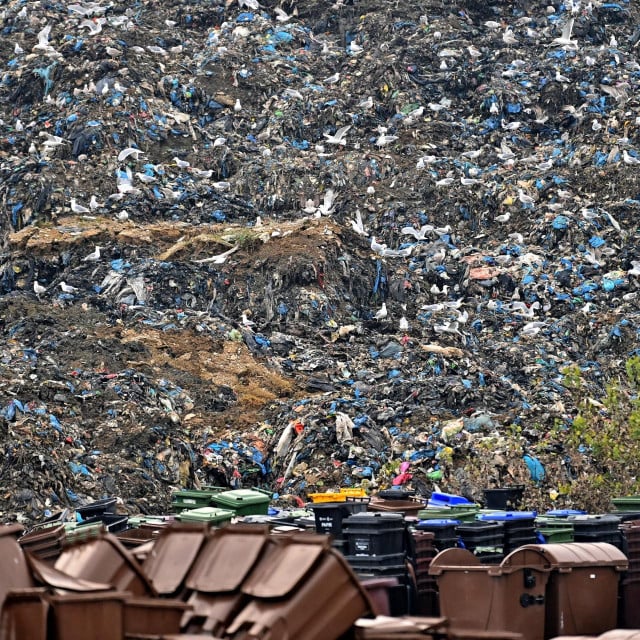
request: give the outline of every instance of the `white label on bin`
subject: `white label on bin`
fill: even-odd
[[[360,539],[356,538],[354,542],[354,547],[355,545],[356,552],[369,552],[370,546],[370,542],[368,538]]]
[[[196,504],[196,499],[186,498],[182,501],[186,504]]]

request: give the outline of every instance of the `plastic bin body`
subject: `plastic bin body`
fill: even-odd
[[[521,546],[537,543],[537,539],[535,529],[535,519],[537,515],[535,511],[496,511],[492,513],[479,514],[478,519],[482,521],[486,521],[501,522],[503,526],[504,537],[503,538],[503,552],[507,554]]]
[[[33,529],[21,537],[18,541],[22,548],[28,551],[41,559],[49,560],[57,558],[61,551],[65,538],[65,526],[63,522],[57,525],[46,527]]]
[[[322,502],[309,505],[314,512],[316,532],[320,534],[327,534],[332,535],[336,538],[340,538],[342,534],[343,524],[343,520],[356,513],[366,511],[367,506],[366,502],[354,501],[345,501],[341,502]]]
[[[621,522],[621,518],[613,515],[587,515],[569,516],[568,521],[572,523],[574,528],[574,541],[579,542],[593,543],[602,542],[609,543],[621,549],[623,548],[623,538],[619,529]]]
[[[484,490],[485,504],[487,509],[499,509],[503,510],[510,509],[515,509],[520,505],[524,490],[524,485],[518,485],[511,487],[493,488]]]
[[[402,514],[380,512],[372,513],[365,512],[355,514],[343,521],[343,534],[347,542],[347,554],[351,556],[362,555],[368,556],[375,555],[375,556],[401,553],[405,552],[405,526]]]
[[[440,551],[449,548],[457,546],[458,536],[457,538],[456,527],[460,524],[460,520],[446,519],[435,519],[431,520],[421,520],[414,527],[420,531],[427,531],[432,532],[434,537],[432,545]]]
[[[394,566],[392,567],[403,566],[404,568],[405,557],[405,553],[397,553],[399,554],[375,555],[367,555],[345,556],[345,558],[352,567],[356,567],[364,569],[369,568],[378,569],[376,568]]]
[[[90,639],[95,640],[122,640],[123,634],[123,602],[125,597],[123,593],[103,592],[99,593],[67,594],[60,596],[51,596],[49,600],[53,608],[55,635],[56,640],[86,640],[88,635],[87,630],[91,630]]]
[[[437,555],[431,563],[430,573],[436,577],[439,594],[440,614],[448,619],[451,627],[484,631],[507,631],[522,634],[523,640],[543,640],[545,623],[545,595],[549,572],[545,559],[538,553],[528,553],[518,549],[496,566],[484,565],[467,549],[448,549]]]
[[[77,525],[77,528],[98,524],[102,524],[104,529],[112,533],[116,533],[121,532],[127,529],[128,521],[128,516],[124,515],[108,513],[103,513],[103,514],[89,518],[87,518]]]
[[[627,511],[634,512],[640,512],[640,496],[636,495],[634,496],[629,496],[613,498],[612,502],[616,509],[623,512]]]
[[[187,490],[176,492],[172,495],[171,509],[174,513],[178,513],[184,510],[211,506],[213,496],[221,491],[217,489],[212,489],[208,490]]]
[[[267,515],[268,513],[270,498],[267,494],[257,491],[249,489],[236,489],[238,490],[227,491],[216,493],[212,498],[213,503],[220,508],[233,510],[238,516],[251,515]]]
[[[484,549],[502,549],[503,545],[503,525],[499,522],[491,522],[476,521],[461,524],[456,527],[456,532],[460,539],[462,545],[469,550]]]
[[[108,497],[77,508],[76,512],[83,520],[105,514],[114,514],[116,506],[116,497]]]
[[[640,578],[635,575],[628,575],[620,582],[620,604],[618,626],[629,629],[640,629]]]
[[[553,638],[564,635],[597,635],[616,627],[618,603],[618,586],[620,574],[627,566],[627,557],[616,547],[606,543],[570,543],[566,544],[533,545],[529,547],[538,549],[547,559],[552,570],[547,589],[545,632],[545,638]]]
[[[573,527],[559,527],[545,526],[537,529],[538,533],[543,537],[546,544],[565,543],[574,542],[574,532]]]

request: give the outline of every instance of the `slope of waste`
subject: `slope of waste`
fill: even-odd
[[[3,242],[0,257],[0,519],[30,522],[57,508],[116,494],[129,513],[163,513],[175,489],[203,484],[268,487],[290,502],[305,500],[308,492],[343,486],[409,485],[426,494],[435,488],[480,500],[483,488],[523,483],[528,506],[599,506],[598,498],[570,488],[594,473],[588,444],[571,452],[563,441],[577,410],[562,371],[577,365],[583,377],[584,395],[597,402],[639,349],[638,148],[639,10],[632,2],[370,2],[141,1],[57,2],[7,1],[0,9],[0,184]]]

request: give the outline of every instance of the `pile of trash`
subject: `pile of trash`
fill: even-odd
[[[175,488],[211,484],[267,487],[294,504],[313,491],[339,486],[410,485],[426,495],[436,487],[477,500],[485,487],[525,483],[532,508],[556,498],[571,507],[571,482],[594,473],[587,445],[577,455],[562,444],[577,410],[562,371],[577,365],[583,377],[583,395],[597,401],[639,348],[638,146],[639,10],[630,2],[443,3],[402,0],[387,6],[372,2],[217,1],[32,3],[10,0],[0,10],[0,178],[3,242],[0,258],[0,347],[1,519],[33,522],[59,506],[76,506],[105,495],[120,495],[128,512],[163,513]]]

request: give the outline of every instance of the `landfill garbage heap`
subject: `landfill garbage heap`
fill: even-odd
[[[638,152],[639,14],[633,2],[370,2],[154,2],[28,3],[10,0],[0,7],[0,183],[3,243],[0,258],[0,358],[1,520],[31,522],[58,508],[117,494],[128,512],[162,513],[176,488],[204,485],[268,487],[286,502],[304,501],[308,492],[340,486],[410,486],[426,494],[435,488],[478,499],[486,487],[525,483],[528,506],[597,506],[600,496],[583,491],[584,482],[603,475],[588,441],[572,448],[566,443],[578,410],[565,371],[580,371],[578,394],[609,419],[602,401],[608,384],[624,375],[626,363],[639,353]]]

